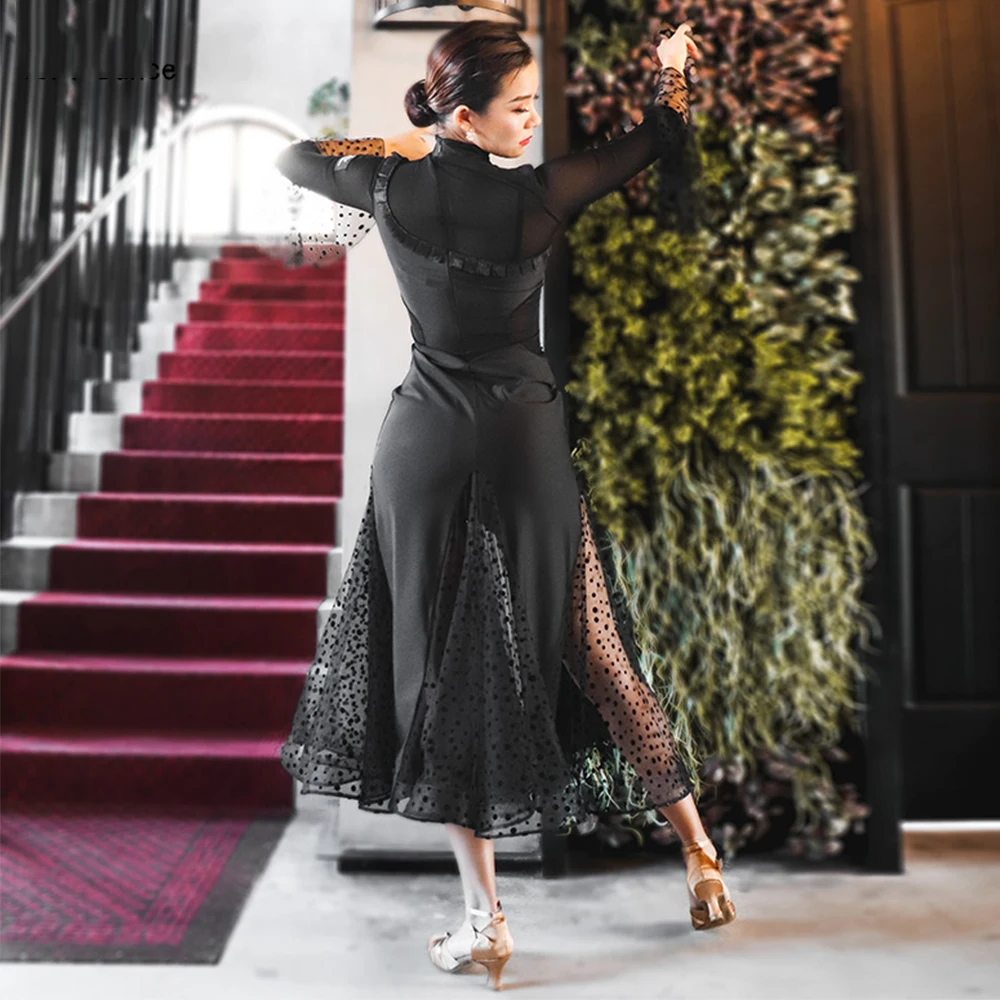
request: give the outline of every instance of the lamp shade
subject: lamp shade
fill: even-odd
[[[459,3],[454,0],[373,0],[373,27],[385,29],[431,29],[450,28],[465,20],[474,19],[495,20],[505,22],[513,21],[520,31],[526,27],[525,5],[527,0],[469,0]]]

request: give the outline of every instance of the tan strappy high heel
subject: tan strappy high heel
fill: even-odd
[[[711,839],[699,839],[681,846],[687,869],[686,877],[692,926],[697,930],[708,929],[727,924],[736,918],[736,910],[720,873],[724,862],[720,855],[714,860],[705,848],[714,847]]]
[[[452,936],[451,931],[432,936],[428,942],[428,953],[434,965],[446,972],[457,973],[476,963],[484,965],[488,972],[487,985],[495,990],[500,990],[502,972],[513,951],[513,939],[498,900],[497,910],[491,912],[469,907],[474,937],[471,948],[466,954],[454,955],[445,945]]]

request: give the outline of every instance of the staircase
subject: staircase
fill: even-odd
[[[48,492],[23,494],[17,499],[14,537],[0,545],[0,800],[6,809],[21,804],[59,803],[294,810],[296,788],[277,758],[341,576],[338,525],[343,435],[343,266],[291,272],[247,246],[223,245],[218,258],[178,261],[162,297],[151,303],[128,380],[88,384],[85,412],[72,415],[68,451],[51,456]]]

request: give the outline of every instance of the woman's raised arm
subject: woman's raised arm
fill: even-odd
[[[370,137],[355,139],[308,139],[293,143],[284,149],[275,160],[275,166],[281,174],[294,184],[349,206],[372,213],[372,188],[379,164],[385,155],[385,139]]]
[[[685,171],[684,150],[690,139],[691,126],[688,89],[685,74],[677,65],[683,65],[683,57],[674,56],[657,74],[651,100],[645,105],[643,121],[624,134],[595,147],[560,156],[537,166],[535,174],[546,193],[546,206],[552,214],[565,221],[586,205],[621,187],[626,181],[658,160],[665,175],[663,188],[677,188],[679,177]],[[672,38],[661,43],[661,52],[667,43],[686,44],[688,56],[698,52],[682,27]]]
[[[408,159],[417,159],[429,153],[434,142],[431,128],[415,128],[386,138],[330,139],[304,140],[292,144],[282,151],[275,161],[275,166],[292,183],[368,213],[372,212],[372,187],[381,159],[396,153]]]

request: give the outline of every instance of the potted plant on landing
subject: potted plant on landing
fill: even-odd
[[[316,89],[309,97],[306,114],[310,118],[325,116],[332,116],[334,124],[321,126],[312,134],[318,138],[347,138],[350,100],[350,84],[336,77],[332,77]]]

